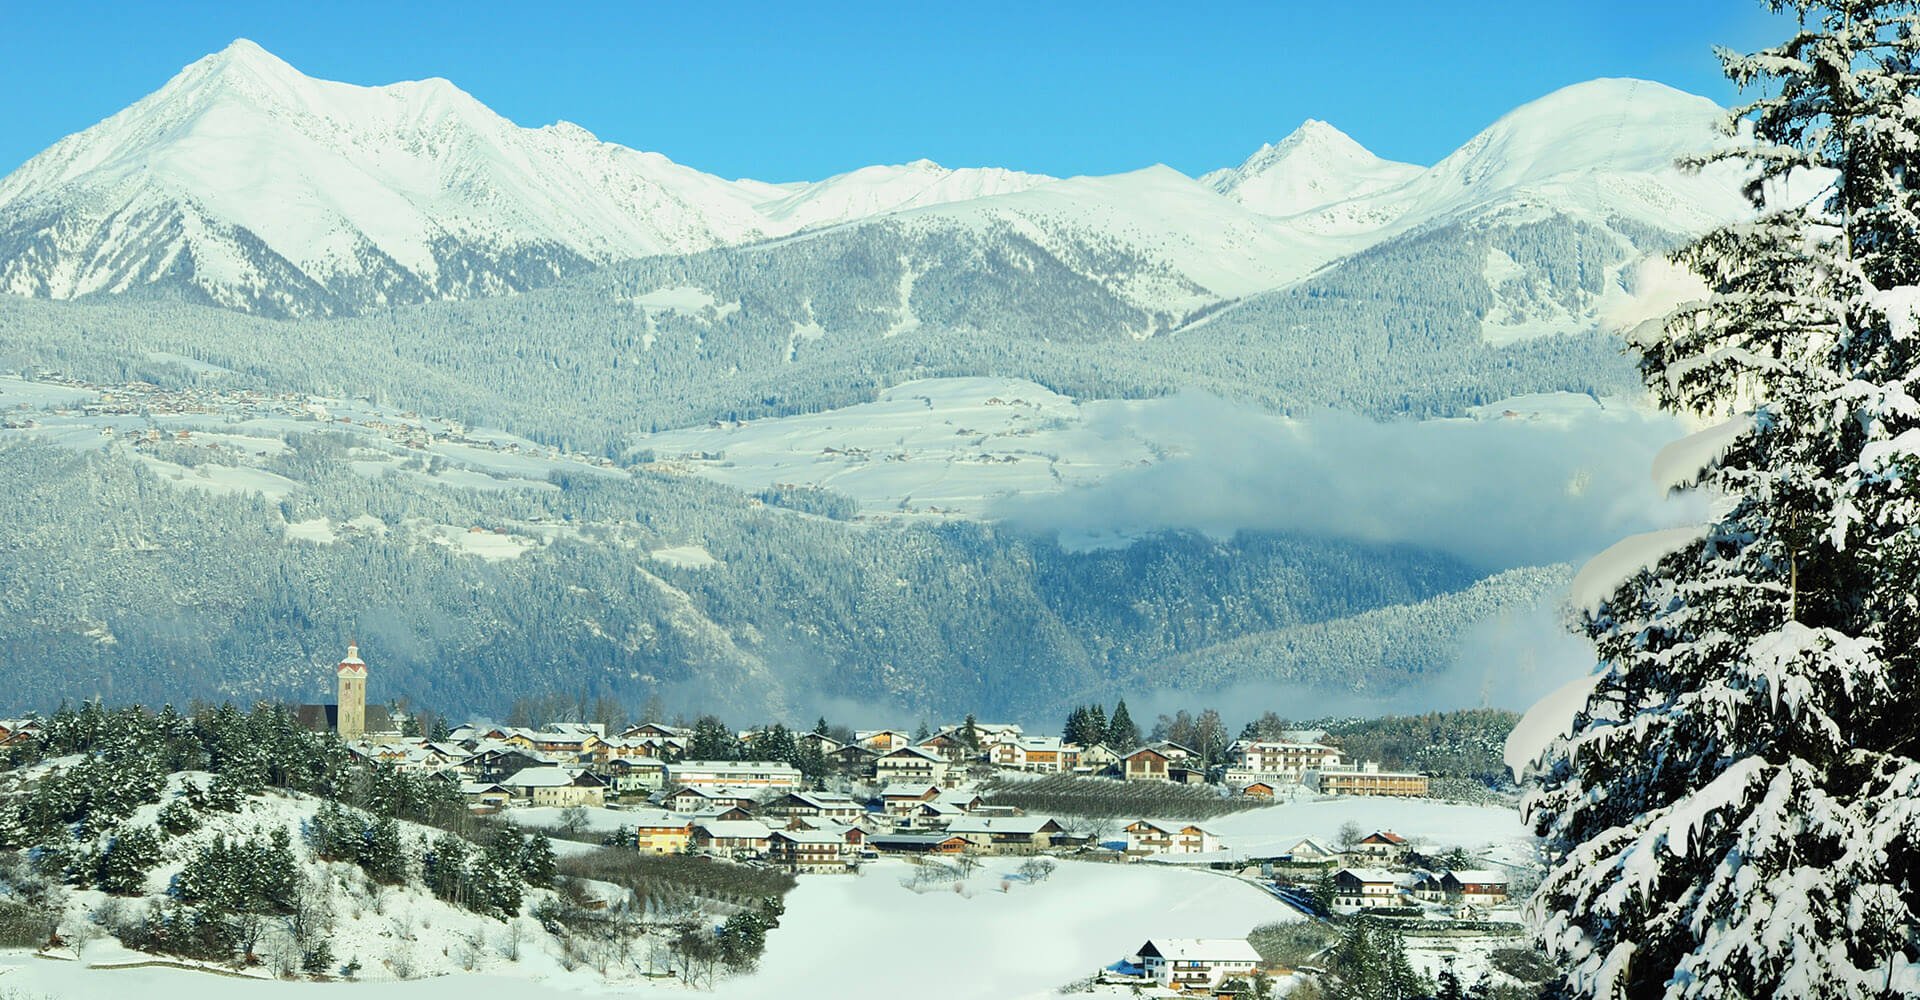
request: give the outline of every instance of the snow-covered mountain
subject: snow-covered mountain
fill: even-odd
[[[1720,132],[1725,111],[1710,101],[1649,80],[1601,79],[1562,88],[1506,114],[1440,162],[1397,185],[1330,205],[1294,220],[1303,228],[1322,233],[1369,234],[1381,238],[1433,223],[1521,209],[1530,214],[1561,213],[1596,220],[1618,217],[1677,233],[1697,232],[1746,213],[1735,168],[1723,167],[1690,174],[1675,165],[1680,158],[1704,154],[1727,140]]]
[[[962,201],[1025,190],[1053,180],[1047,176],[997,168],[966,168],[951,170],[924,159],[901,165],[865,167],[802,186],[788,194],[757,206],[767,220],[766,225],[783,233],[901,210]]]
[[[160,287],[225,306],[278,315],[350,313],[397,304],[498,294],[543,285],[596,264],[651,255],[695,252],[891,210],[1019,189],[1047,179],[1000,170],[950,171],[929,163],[870,168],[808,186],[722,180],[651,153],[606,143],[569,122],[529,130],[506,120],[443,79],[364,87],[309,78],[251,42],[242,40],[185,68],[157,92],[91,128],[62,140],[0,182],[0,290],[60,299]]]
[[[58,142],[0,183],[0,284],[12,292],[63,298],[177,282],[217,303],[272,313],[329,313],[437,298],[494,294],[541,284],[590,264],[643,254],[693,251],[761,236],[754,192],[647,153],[607,144],[569,123],[522,130],[442,79],[366,88],[308,78],[251,42],[240,41],[187,67],[158,91],[94,127]]]
[[[1239,166],[1210,172],[1199,178],[1204,185],[1260,214],[1278,217],[1292,216],[1398,186],[1423,172],[1420,166],[1381,159],[1332,125],[1311,118],[1280,142],[1264,145]]]
[[[1568,88],[1512,112],[1431,169],[1381,160],[1332,126],[1313,120],[1236,166],[1193,179],[1165,167],[1065,180],[997,168],[948,169],[927,161],[867,167],[808,184],[721,179],[654,154],[604,142],[568,122],[530,129],[509,122],[443,79],[367,87],[311,79],[244,39],[187,67],[158,91],[101,123],[60,141],[0,182],[0,291],[56,299],[149,291],[275,316],[350,315],[399,305],[523,292],[611,262],[693,253],[880,222],[875,253],[905,233],[936,249],[952,234],[968,260],[899,259],[899,331],[911,329],[910,304],[918,274],[1036,264],[1078,275],[1152,318],[1113,332],[1144,336],[1165,331],[1234,299],[1285,286],[1336,260],[1421,228],[1470,218],[1574,218],[1605,227],[1621,220],[1675,234],[1697,230],[1743,211],[1734,180],[1724,174],[1682,175],[1672,160],[1712,147],[1721,111],[1710,102],[1647,81],[1603,80]],[[1561,321],[1533,310],[1527,330]]]

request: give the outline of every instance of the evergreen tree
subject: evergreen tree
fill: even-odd
[[[423,880],[429,890],[437,897],[460,906],[467,906],[470,881],[468,865],[472,852],[464,840],[448,832],[434,838],[423,853]]]
[[[1062,731],[1062,736],[1065,741],[1071,743],[1081,744],[1088,732],[1088,709],[1084,706],[1075,706],[1069,713]]]
[[[734,914],[725,921],[717,935],[722,963],[736,971],[744,971],[753,968],[765,948],[767,924],[764,916],[758,911],[747,909]]]
[[[686,752],[689,759],[700,760],[732,760],[739,758],[739,742],[733,733],[723,722],[712,716],[702,716],[695,724]]]
[[[397,822],[390,817],[382,816],[364,828],[357,857],[359,864],[374,881],[392,885],[403,884],[408,881],[409,861]]]
[[[551,887],[557,874],[557,860],[550,839],[543,833],[536,832],[527,838],[521,848],[518,861],[520,877],[529,884],[538,887]]]
[[[1747,190],[1761,217],[1708,234],[1677,255],[1713,292],[1706,302],[1681,308],[1641,344],[1645,380],[1665,408],[1726,420],[1680,454],[1698,460],[1677,478],[1724,496],[1717,518],[1688,543],[1623,543],[1612,562],[1646,566],[1589,607],[1585,624],[1603,666],[1571,732],[1536,761],[1530,813],[1547,840],[1554,864],[1532,904],[1546,949],[1568,966],[1565,988],[1581,997],[1866,997],[1901,991],[1893,970],[1914,959],[1920,871],[1912,804],[1920,797],[1919,615],[1916,606],[1920,407],[1913,394],[1920,352],[1913,310],[1920,273],[1920,46],[1914,2],[1772,2],[1801,21],[1785,44],[1751,55],[1722,54],[1729,77],[1764,94],[1735,113],[1751,122],[1755,143],[1722,154],[1753,171]],[[1788,177],[1826,184],[1813,202],[1787,201]]]
[[[96,882],[102,891],[119,895],[144,895],[147,873],[161,860],[160,839],[152,827],[139,826],[124,829],[112,838],[98,856]]]
[[[1125,753],[1138,747],[1141,741],[1138,727],[1132,719],[1124,699],[1118,701],[1108,721],[1104,742],[1112,749],[1119,753]]]

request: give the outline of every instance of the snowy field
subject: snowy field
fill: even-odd
[[[1220,876],[1159,866],[1062,863],[1049,881],[1030,885],[1016,881],[1003,894],[1000,877],[1018,867],[1018,858],[992,861],[972,877],[968,895],[942,890],[920,894],[898,884],[912,867],[906,861],[884,861],[859,876],[808,876],[790,896],[781,928],[773,932],[759,973],[722,982],[711,994],[690,992],[672,982],[600,984],[589,974],[564,972],[547,962],[529,963],[531,981],[514,977],[458,975],[409,982],[322,984],[266,982],[160,968],[105,970],[13,952],[0,953],[0,988],[49,997],[161,1000],[243,1000],[332,997],[348,1000],[443,1000],[498,995],[534,1000],[587,996],[711,996],[725,1000],[782,1000],[845,993],[852,984],[904,983],[924,977],[930,965],[938,968],[937,995],[946,1000],[1014,1000],[1054,996],[1057,987],[1130,955],[1150,936],[1242,936],[1259,924],[1299,919],[1299,914],[1251,886]]]
[[[659,462],[751,491],[782,483],[828,487],[857,499],[864,513],[984,517],[994,501],[1009,495],[1049,492],[1095,483],[1122,469],[1152,462],[1156,451],[1127,420],[1130,411],[1154,404],[1117,401],[1078,402],[1030,381],[1003,378],[947,378],[909,382],[885,391],[876,401],[818,413],[656,433],[638,438],[638,447],[653,450]]]
[[[1232,857],[1269,856],[1283,852],[1307,836],[1329,843],[1344,823],[1353,822],[1366,832],[1387,828],[1431,848],[1465,847],[1471,850],[1490,846],[1504,850],[1531,845],[1532,837],[1515,808],[1450,803],[1423,799],[1407,800],[1367,797],[1347,797],[1293,802],[1221,817],[1201,824],[1220,834]]]

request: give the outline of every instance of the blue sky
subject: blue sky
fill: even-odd
[[[928,157],[950,166],[997,165],[1061,175],[1114,172],[1162,162],[1191,174],[1231,164],[1310,117],[1327,119],[1385,157],[1431,163],[1509,108],[1570,83],[1599,76],[1648,77],[1728,103],[1734,96],[1709,53],[1713,44],[1749,48],[1779,40],[1783,29],[1750,0],[1409,2],[1144,4],[1117,0],[1104,3],[705,3],[533,4],[523,2],[266,4],[181,2],[168,4],[0,3],[0,172],[159,87],[178,68],[240,36],[251,38],[310,75],[365,84],[442,75],[521,125],[571,119],[611,141],[659,152],[710,172],[778,181],[815,178],[866,164]]]

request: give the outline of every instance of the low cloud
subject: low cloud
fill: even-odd
[[[1194,530],[1223,538],[1241,530],[1271,531],[1383,544],[1406,543],[1449,553],[1483,571],[1580,560],[1625,534],[1698,518],[1697,503],[1667,498],[1652,482],[1648,470],[1656,450],[1684,432],[1674,419],[1566,396],[1517,401],[1509,416],[1385,424],[1334,411],[1289,420],[1203,394],[1184,395],[1101,414],[1086,425],[1095,434],[1144,440],[1163,457],[1150,465],[1117,473],[1096,485],[1061,494],[1008,498],[993,514],[1013,526],[1057,535],[1069,546],[1098,547],[1165,530]]]

